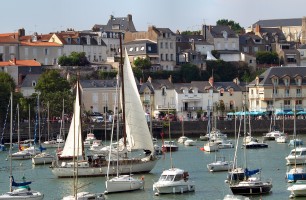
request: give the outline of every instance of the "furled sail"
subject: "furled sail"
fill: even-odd
[[[145,149],[154,152],[153,144],[151,135],[148,126],[145,115],[140,98],[138,90],[136,85],[135,78],[132,71],[128,56],[126,49],[125,50],[125,54],[123,70],[124,79],[125,105],[126,130],[127,140],[131,149]]]

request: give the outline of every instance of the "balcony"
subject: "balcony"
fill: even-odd
[[[182,107],[181,110],[184,111],[195,111],[202,110],[202,107]]]
[[[176,108],[174,104],[170,105],[169,106],[167,105],[157,105],[157,109],[162,110],[171,109],[175,109]]]

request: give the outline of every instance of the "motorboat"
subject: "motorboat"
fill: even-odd
[[[304,168],[300,167],[294,167],[290,169],[286,174],[287,181],[289,182],[289,183],[298,181],[299,180],[306,180],[306,170],[305,172]]]
[[[63,198],[62,200],[105,200],[105,198],[104,194],[100,193],[94,193],[84,192],[80,192],[75,195],[77,196],[72,195],[64,197]]]
[[[208,141],[209,140],[209,136],[207,135],[200,135],[199,140],[202,141]]]
[[[246,144],[243,144],[243,146],[247,149],[255,149],[264,148],[268,148],[268,144],[262,142],[258,142],[252,141]]]
[[[131,191],[135,190],[144,189],[144,182],[145,184],[143,177],[141,179],[137,179],[132,176],[134,175],[121,175],[105,181],[106,187],[106,191],[103,193],[105,194],[118,192]]]
[[[288,141],[288,137],[284,135],[282,136],[281,136],[275,139],[277,143],[287,143]]]
[[[291,191],[291,193],[289,197],[291,198],[300,197],[306,196],[306,182],[304,181],[297,181],[296,183],[288,187],[287,190]]]
[[[39,154],[38,154],[33,157],[32,158],[32,164],[37,165],[49,164],[53,162],[54,159],[55,161],[55,156],[52,155],[48,153],[44,152],[43,152]]]
[[[204,148],[203,148],[205,152],[214,152],[219,150],[219,143],[211,142],[210,141],[208,142],[205,144],[204,143]]]
[[[301,164],[305,164],[306,162],[306,147],[297,147],[299,148],[292,149],[287,157],[285,158],[287,162],[287,165]]]
[[[94,134],[90,132],[89,134],[88,132],[84,141],[84,147],[91,147],[91,146],[96,139],[95,135]]]
[[[288,146],[302,146],[303,144],[303,140],[302,140],[298,138],[294,138],[296,139],[291,139],[289,142]]]
[[[49,140],[42,143],[43,148],[44,147],[47,148],[62,148],[64,145],[64,141],[53,140]]]
[[[196,145],[196,141],[188,138],[184,143],[185,146],[195,146]]]
[[[250,142],[258,142],[258,139],[253,137],[249,135],[247,136],[243,139],[243,144],[246,144]]]
[[[184,142],[189,138],[185,136],[181,136],[178,140],[177,142],[183,144],[184,144]]]
[[[223,140],[219,142],[218,147],[220,149],[234,148],[234,145],[231,140]]]
[[[102,143],[102,140],[94,140],[89,149],[91,151],[96,152],[94,153],[99,153],[100,151],[100,149],[104,147]]]
[[[230,185],[230,188],[233,194],[236,195],[236,194],[243,195],[256,195],[265,194],[270,192],[272,188],[272,182],[268,180],[269,181],[262,181],[260,178],[256,177],[249,177],[247,180],[243,181],[242,181],[237,184]]]
[[[263,141],[271,140],[275,140],[277,138],[284,135],[284,133],[278,130],[273,130],[273,131],[266,133],[264,137],[263,135]]]
[[[208,170],[211,172],[223,171],[227,171],[233,167],[233,163],[228,161],[225,161],[225,157],[223,157],[219,156],[221,157],[216,157],[216,158],[215,162],[213,162],[207,165]]]
[[[188,172],[178,168],[171,168],[163,171],[158,181],[153,184],[153,190],[155,193],[155,195],[164,194],[194,192],[195,190],[195,184],[194,182],[189,180],[189,176]]]
[[[178,147],[174,141],[164,141],[164,143],[162,145],[162,150],[165,152],[169,152],[170,150],[173,151],[178,151]]]

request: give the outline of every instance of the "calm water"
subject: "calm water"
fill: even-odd
[[[216,153],[206,153],[199,150],[203,145],[204,141],[198,141],[197,146],[187,147],[183,145],[179,145],[179,151],[173,153],[173,163],[175,167],[181,168],[189,171],[190,179],[196,182],[196,192],[176,195],[171,195],[154,196],[152,188],[154,181],[157,181],[162,171],[170,167],[170,159],[169,154],[161,157],[156,166],[149,174],[145,174],[145,190],[136,191],[128,193],[110,194],[105,198],[114,200],[127,199],[139,200],[146,199],[150,200],[169,199],[223,199],[224,196],[231,193],[229,188],[225,182],[227,172],[209,173],[205,165],[214,161]],[[272,192],[268,195],[253,197],[250,199],[289,199],[290,192],[287,190],[288,184],[285,178],[287,168],[284,157],[287,156],[291,149],[287,144],[279,144],[274,141],[270,141],[268,149],[247,150],[248,164],[249,169],[262,168],[262,178],[272,178],[273,184]],[[17,161],[13,159],[13,174],[16,180],[20,180],[24,174],[28,180],[34,181],[31,186],[33,190],[39,191],[45,194],[45,199],[50,200],[60,200],[63,196],[72,194],[73,188],[73,182],[71,178],[63,179],[55,178],[48,166],[32,166],[31,160]],[[95,178],[79,178],[79,185],[84,185],[80,190],[92,192],[103,192],[105,189],[105,177],[97,177]],[[9,161],[6,160],[7,156],[7,152],[0,152],[0,194],[9,190]],[[234,149],[226,149],[218,151],[217,155],[221,154],[229,160],[233,160]],[[242,157],[243,150],[239,147],[239,158]],[[135,175],[135,177],[141,177],[141,175]],[[306,141],[306,136],[302,140]],[[239,163],[243,162],[239,159]],[[53,150],[49,150],[51,153]]]

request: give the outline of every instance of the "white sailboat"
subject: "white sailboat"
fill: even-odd
[[[185,136],[184,133],[184,117],[182,114],[181,119],[182,132],[182,136],[180,137],[179,138],[177,142],[183,144],[184,144],[184,142],[189,138]]]
[[[4,194],[0,195],[0,199],[3,200],[17,199],[18,200],[28,200],[26,199],[33,200],[42,200],[44,197],[45,196],[41,193],[37,191],[32,191],[30,187],[28,186],[32,183],[30,182],[26,182],[24,177],[23,179],[23,182],[19,183],[16,183],[12,174],[12,157],[10,156],[10,191]],[[10,146],[9,153],[11,156],[12,150],[12,131],[13,127],[12,118],[13,113],[12,111],[13,99],[13,95],[11,92],[11,117],[10,122],[11,120],[10,127]]]
[[[151,135],[147,123],[135,80],[128,58],[127,52],[125,50],[125,60],[123,70],[124,93],[129,95],[123,95],[125,98],[123,105],[125,105],[125,123],[127,139],[129,144],[132,149],[148,150],[152,153],[150,155],[143,157],[121,158],[119,161],[119,170],[121,174],[140,173],[146,173],[151,171],[155,166],[158,160],[158,157],[154,155],[154,149]],[[61,156],[69,156],[73,157],[74,141],[74,137],[81,142],[74,144],[80,144],[78,153],[74,155],[82,155],[83,150],[81,132],[80,106],[75,106],[73,117],[76,120],[75,125],[71,124],[64,148]],[[113,160],[108,160],[104,157],[99,157],[88,160],[79,161],[78,177],[91,176],[103,176],[107,174],[108,162],[117,162]],[[60,164],[55,162],[51,167],[52,173],[58,177],[73,177],[73,170],[71,170],[74,164],[70,162],[63,162]],[[76,100],[79,104],[79,94],[77,90],[76,96]],[[116,170],[111,170],[109,174],[117,174]],[[74,131],[75,128],[78,131]],[[75,137],[74,132],[76,132]]]
[[[119,175],[119,169],[118,171],[119,165],[119,154],[118,150],[116,151],[117,155],[117,164],[116,162],[117,173],[115,177],[111,178],[109,177],[110,165],[110,161],[108,164],[107,180],[105,181],[106,189],[105,194],[119,192],[123,192],[136,190],[145,188],[144,187],[144,180],[142,179],[136,179],[131,175],[133,174],[125,175]],[[117,136],[117,143],[119,140],[119,122],[120,120],[118,118],[117,123],[117,130],[116,128]],[[113,133],[114,131],[114,122],[115,120],[113,119],[112,133],[111,140],[111,144],[112,144]],[[109,160],[111,160],[112,150],[112,145],[110,147]],[[115,101],[115,107],[117,104],[117,99],[119,99],[117,94]],[[117,89],[119,84],[118,80],[120,79],[117,79]],[[118,115],[118,109],[114,108],[117,112],[116,114]],[[118,95],[118,90],[117,93]]]
[[[32,158],[32,164],[37,165],[48,164],[52,163],[52,162],[55,158],[54,156],[46,152],[42,152],[38,154],[33,157]],[[49,137],[49,103],[48,101],[48,107],[47,105],[48,109],[48,139]],[[39,143],[41,149],[42,149],[41,144],[39,141],[40,145]],[[39,139],[40,137],[40,130],[39,132]],[[40,142],[40,139],[39,140]]]

